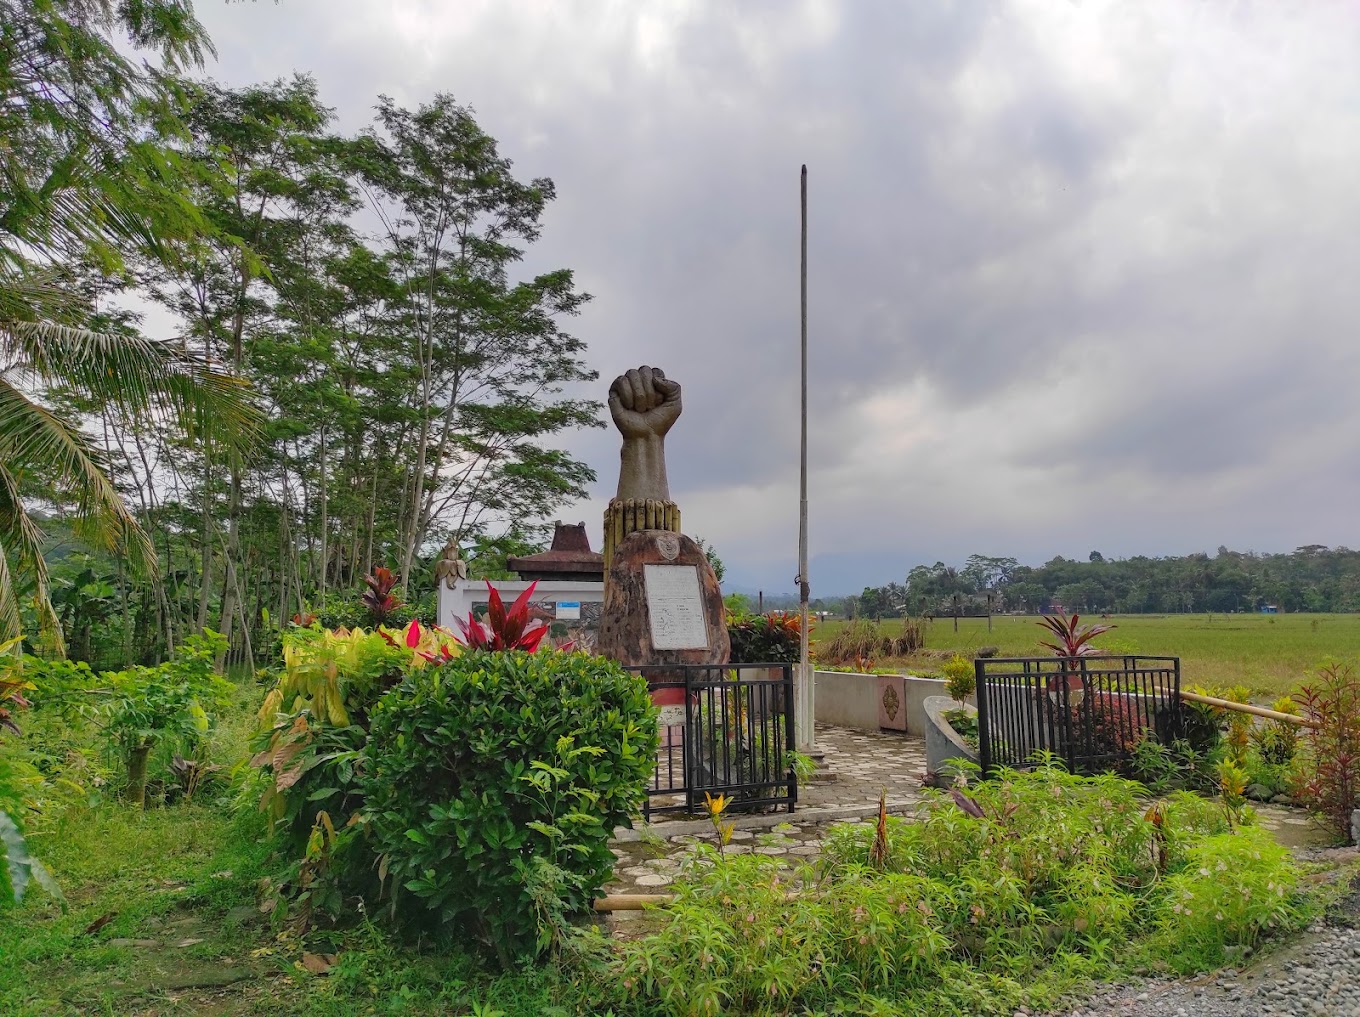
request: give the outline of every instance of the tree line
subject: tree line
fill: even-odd
[[[1164,613],[1234,612],[1273,609],[1288,612],[1360,612],[1360,551],[1314,544],[1286,553],[1239,552],[1220,546],[1214,556],[1202,552],[1183,556],[1108,559],[1096,550],[1084,562],[1059,556],[1040,566],[1023,566],[1014,558],[972,554],[960,568],[940,562],[913,567],[903,582],[865,588],[859,596],[847,597],[830,608],[861,617],[997,612]]]
[[[344,601],[377,566],[397,571],[412,599],[429,590],[426,572],[447,541],[492,572],[505,555],[533,550],[553,509],[584,494],[593,471],[556,445],[565,430],[601,425],[598,403],[577,396],[595,376],[567,322],[588,299],[565,268],[529,275],[518,268],[555,193],[549,179],[522,179],[466,106],[443,93],[411,109],[379,95],[371,125],[356,135],[342,135],[310,76],[230,89],[200,76],[210,45],[187,0],[0,2],[0,339],[7,354],[0,397],[16,392],[28,417],[0,410],[0,437],[9,467],[0,482],[0,624],[51,644],[67,629],[89,636],[79,650],[106,663],[161,660],[188,634],[209,627],[226,634],[233,660],[256,661],[282,619]],[[172,323],[156,341],[143,336],[151,309]],[[139,351],[170,369],[134,371]]]

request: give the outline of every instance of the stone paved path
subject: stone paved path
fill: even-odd
[[[926,770],[924,744],[920,738],[890,733],[869,733],[828,726],[817,727],[817,744],[826,753],[821,768],[834,776],[833,780],[817,780],[800,786],[796,810],[753,815],[731,814],[737,827],[728,850],[733,853],[759,853],[784,857],[792,864],[813,859],[819,854],[826,827],[832,822],[858,821],[877,814],[880,793],[886,789],[890,812],[900,815],[909,814],[921,800],[920,787]],[[697,840],[715,843],[710,822],[705,818],[660,814],[642,831],[621,831],[612,849],[617,859],[615,878],[605,889],[606,893],[661,893],[674,880],[683,858]]]
[[[880,791],[886,788],[890,805],[911,806],[920,800],[918,794],[926,769],[924,741],[913,736],[884,732],[870,733],[819,724],[817,728],[817,744],[826,753],[820,769],[833,775],[834,780],[800,784],[797,808],[798,814],[828,809],[842,809],[859,805],[877,807]],[[669,824],[685,821],[691,817],[667,813],[653,815],[653,825],[659,832]],[[663,797],[654,798],[654,805],[664,806],[683,802],[683,796]],[[667,751],[663,748],[661,756],[665,768]],[[674,762],[677,781],[680,764]]]
[[[903,808],[916,805],[920,800],[919,792],[927,769],[924,740],[914,736],[884,732],[869,733],[842,728],[818,726],[816,735],[818,744],[825,753],[824,765],[836,774],[836,780],[826,784],[812,784],[804,797],[800,790],[800,807],[805,796],[809,808],[861,805],[877,808],[880,794],[886,788],[889,805]]]

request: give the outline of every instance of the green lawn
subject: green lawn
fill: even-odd
[[[303,937],[271,925],[269,916],[259,912],[260,881],[281,871],[256,823],[235,821],[221,804],[154,809],[140,815],[115,802],[70,811],[55,828],[32,838],[32,845],[62,884],[69,906],[65,913],[41,893],[34,892],[17,911],[0,911],[0,1014],[10,1017],[61,1015],[305,1015],[315,1017],[368,1014],[466,1014],[502,1012],[507,1017],[584,1012],[553,1001],[562,995],[549,972],[495,977],[454,949],[419,950],[399,944],[373,924],[363,924],[340,933],[314,930]],[[305,951],[339,955],[338,964],[323,976],[312,975],[301,963]],[[107,918],[101,929],[85,931]]]
[[[513,1017],[590,1012],[560,1001],[571,994],[549,970],[506,976],[492,974],[454,945],[403,943],[375,923],[361,922],[340,931],[312,928],[304,936],[260,911],[260,902],[275,897],[267,890],[289,876],[289,862],[266,836],[266,818],[254,808],[237,809],[231,771],[242,764],[261,693],[252,681],[239,676],[238,698],[211,734],[205,753],[222,766],[221,780],[196,803],[134,811],[89,781],[83,794],[73,790],[52,821],[39,814],[29,816],[31,850],[49,867],[66,896],[66,911],[35,887],[17,909],[0,909],[0,1014],[4,1017],[181,1015],[319,1017],[378,1014],[500,1015]],[[0,740],[0,751],[25,744],[75,749],[58,715],[38,710],[22,714],[23,734]],[[311,974],[301,963],[306,952],[339,955],[338,963],[324,975]]]
[[[1318,663],[1329,657],[1354,662],[1360,655],[1360,615],[1310,615],[1219,614],[1215,615],[1123,615],[1108,619],[1116,628],[1096,642],[1119,652],[1181,657],[1183,683],[1219,686],[1245,685],[1259,695],[1277,695],[1294,689]],[[1034,617],[999,616],[993,619],[990,633],[986,619],[959,619],[957,633],[952,618],[925,622],[927,651],[960,651],[968,655],[984,645],[995,645],[1006,656],[1048,655],[1037,643],[1044,637]],[[939,661],[931,653],[896,662],[876,661],[880,667],[900,663],[925,673],[939,669]],[[813,632],[813,643],[831,636],[843,622],[829,622]],[[883,625],[891,628],[899,623],[887,619]]]

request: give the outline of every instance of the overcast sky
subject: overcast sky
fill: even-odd
[[[197,0],[220,55],[212,76],[236,85],[310,71],[346,131],[367,125],[379,92],[412,107],[444,90],[471,107],[523,177],[551,176],[559,192],[528,268],[571,267],[594,300],[570,329],[586,339],[602,397],[613,375],[647,362],[684,385],[685,412],[668,439],[669,481],[689,533],[712,539],[729,566],[728,587],[791,591],[798,557],[798,174],[810,169],[811,577],[816,597],[902,579],[910,565],[988,553],[1039,563],[1054,556],[1177,554],[1218,548],[1287,550],[1304,543],[1359,545],[1360,482],[1360,7],[1353,3],[1036,0],[945,3],[688,0],[287,0],[246,4]],[[567,440],[600,474],[592,501],[562,513],[588,521],[598,547],[600,516],[617,479],[617,434],[610,428]]]

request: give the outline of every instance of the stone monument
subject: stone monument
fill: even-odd
[[[681,388],[660,370],[644,366],[615,378],[608,393],[611,416],[622,437],[619,486],[605,513],[605,584],[598,652],[628,666],[679,664],[726,664],[730,651],[721,589],[701,547],[680,531],[680,510],[670,499],[664,453],[664,438],[681,414]]]

